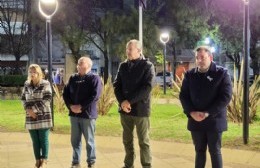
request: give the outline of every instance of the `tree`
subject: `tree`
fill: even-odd
[[[222,0],[218,1],[214,0],[210,0],[212,1],[210,5],[209,4],[209,9],[211,12],[211,22],[219,25],[220,36],[222,52],[228,58],[233,62],[234,62],[236,67],[238,71],[238,75],[240,74],[241,54],[241,53],[243,46],[243,17],[241,11],[242,10],[241,6],[241,2],[234,0],[226,1]]]
[[[110,5],[111,1],[104,1],[102,7],[98,9],[102,10],[101,14],[93,10],[92,16],[94,16],[91,23],[89,25],[89,29],[90,33],[87,34],[87,39],[93,44],[103,53],[105,61],[104,74],[104,82],[106,83],[109,75],[109,71],[108,67],[109,63],[113,57],[117,57],[123,59],[125,51],[125,45],[127,41],[134,38],[137,39],[138,31],[138,11],[134,7],[130,10],[115,9],[111,10]],[[155,34],[159,34],[156,31],[156,27],[151,16],[155,15],[144,14],[144,41],[145,51],[148,56],[154,55],[157,49],[158,48],[154,47],[158,45],[157,40]],[[100,39],[102,43],[97,43],[96,39]]]
[[[139,21],[138,10],[134,8],[131,9],[131,10],[126,13],[124,13],[120,16],[119,17],[116,22],[117,24],[112,29],[116,30],[113,35],[112,38],[112,42],[110,46],[110,51],[112,55],[120,56],[121,60],[126,59],[125,55],[125,51],[126,43],[133,38],[138,39],[138,27]],[[157,25],[155,23],[155,13],[154,9],[145,9],[143,13],[143,54],[147,57],[151,59],[153,59],[153,58],[157,51],[160,46],[159,38],[159,29]],[[106,22],[107,26],[109,26],[111,22],[109,22],[109,18]],[[110,18],[112,19],[118,16],[114,16]]]
[[[99,16],[95,11],[93,14],[94,18],[90,24],[89,25],[89,32],[86,37],[89,41],[97,47],[103,54],[105,62],[104,72],[103,76],[104,78],[104,82],[106,85],[109,75],[109,63],[110,55],[109,51],[110,47],[109,45],[116,45],[116,41],[121,38],[120,37],[120,36],[121,35],[117,36],[116,35],[122,24],[122,20],[120,16],[118,15],[113,14],[112,12],[106,11],[108,9],[104,9],[103,14],[103,15]],[[100,44],[96,39],[101,40]]]
[[[163,51],[158,51],[155,56],[156,60],[156,65],[158,63],[159,64],[163,64],[164,56],[162,52]]]
[[[31,38],[29,21],[30,17],[30,8],[31,2],[26,0],[20,0],[12,1],[0,0],[0,29],[3,31],[1,35],[1,40],[4,44],[0,49],[2,53],[14,55],[16,63],[15,64],[15,69],[14,73],[17,74],[21,73],[19,70],[19,62],[21,57],[29,53],[31,49]]]
[[[175,0],[165,0],[165,6],[163,11],[159,17],[161,18],[160,25],[164,25],[172,28],[176,31],[174,32],[176,43],[179,48],[194,49],[196,46],[198,41],[200,41],[206,37],[211,37],[215,43],[219,43],[219,25],[210,23],[211,16],[206,9],[210,1],[199,0],[197,1],[185,0],[181,1]],[[205,2],[209,2],[206,5]]]
[[[260,6],[260,2],[257,0],[251,0],[250,3],[250,14],[251,12],[250,19],[250,23],[251,30],[250,28],[251,35],[250,54],[251,60],[251,64],[250,66],[252,67],[254,76],[259,76],[260,72],[260,42],[259,44],[260,36],[260,14],[259,10]]]
[[[109,51],[109,47],[108,45],[110,41],[109,38],[112,32],[117,29],[112,29],[113,25],[117,23],[115,19],[120,17],[112,14],[109,10],[111,10],[111,2],[104,1],[100,0],[99,1],[93,0],[88,1],[82,0],[65,0],[61,8],[63,12],[59,14],[58,26],[55,27],[55,30],[61,35],[65,45],[70,49],[74,57],[76,62],[81,55],[80,48],[84,45],[92,43],[103,53],[105,61],[104,81],[106,82],[108,78],[108,69]],[[107,24],[107,20],[109,20],[109,24]]]
[[[80,47],[85,44],[93,44],[103,54],[105,62],[104,73],[104,82],[106,83],[109,76],[109,62],[115,57],[122,59],[125,52],[125,45],[127,41],[133,38],[137,38],[138,32],[138,13],[136,9],[124,10],[122,7],[122,1],[118,0],[111,1],[99,0],[98,1],[92,0],[87,2],[83,0],[76,0],[70,1],[66,0],[63,4],[61,12],[57,13],[61,16],[55,18],[60,18],[55,25],[59,25],[54,29],[61,34],[65,44],[70,48],[75,58],[80,54]],[[157,30],[152,17],[149,15],[154,13],[150,10],[146,10],[147,13],[150,12],[150,14],[144,14],[144,39],[145,53],[150,57],[155,54],[158,45],[157,41]]]
[[[243,50],[243,42],[244,12],[244,8],[243,1],[232,0],[228,1],[222,0],[211,0],[212,2],[210,7],[209,7],[212,12],[212,20],[216,23],[220,25],[221,39],[223,48],[227,57],[234,62],[239,72],[240,72],[241,53]],[[260,32],[259,28],[260,28],[259,24],[259,19],[260,13],[258,9],[260,6],[260,2],[257,0],[249,0],[250,10],[250,21],[251,19],[250,30],[251,35],[250,44],[250,48],[251,66],[255,75],[259,75],[259,63],[260,55],[258,46],[258,42],[260,38]]]
[[[92,2],[91,1],[79,0],[64,0],[63,3],[60,3],[60,8],[57,14],[59,16],[57,16],[53,19],[55,23],[53,26],[54,31],[60,35],[63,42],[71,51],[74,58],[76,64],[78,60],[81,56],[80,48],[85,44],[87,43],[87,41],[85,37],[86,35],[87,30],[87,26],[91,17],[90,12],[92,6]]]

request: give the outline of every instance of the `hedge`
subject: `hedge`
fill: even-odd
[[[0,75],[0,86],[8,86],[12,87],[13,86],[23,86],[25,81],[26,81],[27,77],[27,75]]]

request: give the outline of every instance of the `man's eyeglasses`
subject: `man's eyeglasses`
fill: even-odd
[[[207,56],[196,56],[195,59],[198,60],[203,60],[201,61],[206,60]]]

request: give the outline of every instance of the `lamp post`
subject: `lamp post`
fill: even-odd
[[[160,36],[160,40],[164,45],[164,50],[163,65],[163,82],[164,94],[166,94],[166,44],[169,40],[169,34],[167,33],[162,33]]]
[[[46,21],[46,38],[48,54],[48,74],[49,72],[48,79],[49,81],[52,89],[53,91],[52,85],[53,81],[52,83],[52,40],[51,23],[51,19],[52,17],[56,12],[58,8],[58,1],[56,0],[39,0],[39,4],[38,5],[40,13],[45,17]],[[51,108],[52,116],[53,128],[54,126],[54,119],[53,102],[53,97],[51,100]]]
[[[173,54],[174,54],[173,57],[173,80],[176,81],[176,62],[177,64],[176,55],[176,41],[174,38],[173,43],[173,51],[174,49]]]
[[[250,34],[249,36],[250,29],[249,24],[250,26],[249,13],[249,0],[243,0],[245,1],[244,4],[244,80],[243,93],[244,91],[243,98],[243,140],[244,144],[248,144],[249,130],[249,77],[248,79],[249,73],[249,69],[248,58],[250,54],[250,48],[249,50],[250,42]]]

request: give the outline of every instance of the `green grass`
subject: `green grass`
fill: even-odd
[[[173,91],[175,91],[175,88],[172,89],[168,87],[166,89],[166,94],[164,94],[164,90],[161,86],[160,89],[159,94],[159,98],[169,98],[169,99],[173,98],[173,95],[177,93]]]
[[[155,140],[180,142],[187,143],[192,143],[190,133],[186,128],[187,120],[186,116],[182,112],[182,108],[176,105],[172,104],[157,104],[153,106],[153,110],[151,114],[151,139]],[[243,128],[242,124],[229,123],[228,131],[224,132],[223,137],[223,146],[231,148],[254,150],[260,150],[260,118],[258,117],[254,123],[249,126],[249,145],[243,145],[242,132]],[[25,127],[24,129],[25,112],[20,101],[18,100],[0,100],[0,131],[21,132],[26,132]],[[99,116],[97,122],[96,131],[96,135],[109,136],[121,136],[122,130],[120,123],[119,115],[117,111],[117,107],[113,106],[112,108],[106,116]],[[70,126],[69,119],[67,112],[62,114],[57,112],[54,117],[54,121],[55,125],[54,130],[55,133],[63,133],[67,134],[70,133]],[[260,108],[258,108],[258,116],[259,116]]]
[[[24,112],[21,101],[16,100],[12,101],[8,100],[2,101],[4,100],[0,100],[0,130],[3,131],[24,131],[24,123],[25,117]]]

